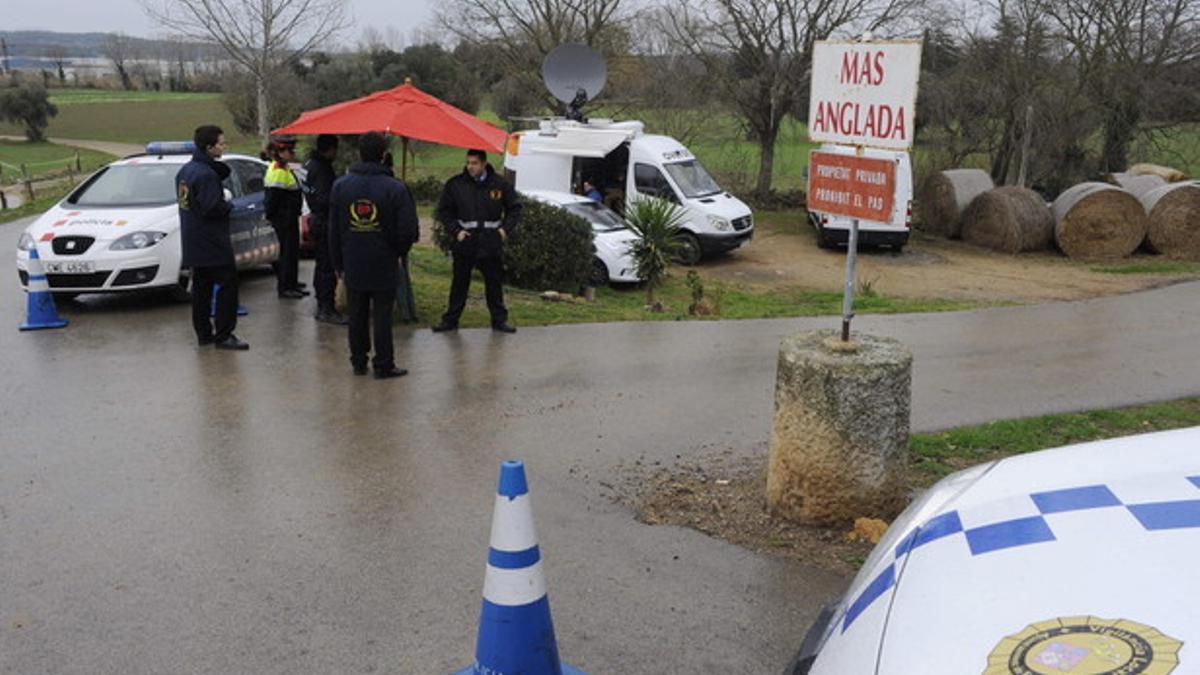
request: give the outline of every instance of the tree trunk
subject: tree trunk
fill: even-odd
[[[1122,172],[1128,168],[1128,150],[1136,131],[1141,114],[1141,107],[1136,97],[1131,97],[1114,100],[1106,112],[1104,126],[1104,142],[1099,168],[1102,173]]]
[[[761,198],[769,196],[772,183],[774,163],[775,147],[778,131],[778,126],[759,132],[760,156],[760,161],[755,189],[755,193]]]
[[[128,73],[123,65],[118,65],[117,68],[120,79],[124,90],[129,91],[133,89],[133,85]]]
[[[655,285],[653,281],[646,281],[647,301],[647,307],[654,307],[655,303]]]
[[[255,74],[255,78],[257,94],[257,113],[258,129],[263,148],[269,143],[270,137],[269,114],[269,104],[265,77],[265,73],[261,72]]]

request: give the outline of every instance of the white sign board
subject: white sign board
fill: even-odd
[[[808,130],[812,142],[904,150],[910,149],[913,143],[915,112],[922,45],[920,41],[863,42],[819,42],[814,45]]]

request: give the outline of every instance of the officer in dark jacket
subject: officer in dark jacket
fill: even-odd
[[[315,262],[313,283],[317,304],[316,320],[323,322],[344,325],[348,322],[347,318],[338,312],[335,307],[336,274],[333,267],[328,234],[330,195],[336,176],[332,161],[337,157],[339,141],[337,136],[324,134],[317,137],[315,149],[311,151],[304,167],[306,174],[306,187],[305,196],[310,212],[309,229],[313,241]]]
[[[486,153],[480,150],[469,150],[465,171],[446,182],[435,216],[453,238],[453,276],[447,311],[438,325],[433,327],[434,333],[456,330],[466,303],[473,268],[479,268],[485,280],[485,293],[493,330],[505,333],[516,333],[516,328],[510,325],[503,297],[503,245],[519,223],[521,204],[513,187],[488,164]]]
[[[273,139],[270,146],[272,161],[264,177],[264,208],[265,216],[275,230],[280,246],[278,259],[274,265],[277,278],[277,293],[280,298],[301,299],[309,294],[301,288],[298,279],[299,236],[299,220],[302,210],[302,197],[300,183],[290,167],[290,163],[295,160],[296,139],[286,136]]]
[[[231,169],[219,160],[225,148],[224,132],[218,127],[209,125],[197,128],[194,134],[195,151],[191,160],[180,169],[175,180],[181,225],[182,265],[191,269],[193,325],[200,345],[215,344],[216,348],[228,350],[246,350],[250,346],[232,334],[237,322],[238,282],[234,253],[230,235],[230,214],[233,207],[225,198],[222,182],[230,175]],[[211,315],[215,284],[220,286],[216,294],[215,330]]]
[[[383,163],[388,141],[381,133],[369,132],[359,139],[360,162],[352,166],[349,174],[338,179],[332,189],[329,222],[329,234],[333,266],[347,287],[349,311],[349,339],[352,365],[355,375],[366,375],[368,354],[371,348],[370,324],[373,317],[375,348],[373,363],[376,379],[404,376],[408,371],[395,367],[392,331],[392,310],[395,300],[400,257],[408,253],[419,234],[415,204],[405,185],[390,175]]]

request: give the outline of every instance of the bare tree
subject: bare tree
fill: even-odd
[[[1088,84],[1092,101],[1103,113],[1103,148],[1098,169],[1102,171],[1121,171],[1126,168],[1130,143],[1144,119],[1149,102],[1147,94],[1152,84],[1200,61],[1200,0],[1050,0],[1048,7],[1062,37],[1072,48],[1071,57],[1079,69],[1080,79]]]
[[[346,0],[140,0],[148,14],[161,25],[173,31],[197,40],[214,42],[222,48],[230,59],[247,70],[255,81],[258,131],[264,143],[269,139],[270,99],[267,81],[273,71],[289,60],[297,59],[347,28],[351,22],[346,10]]]
[[[504,74],[517,79],[521,85],[535,91],[544,91],[540,79],[540,66],[545,56],[558,46],[567,43],[584,43],[609,56],[626,52],[629,40],[626,25],[630,15],[626,10],[627,0],[446,0],[438,14],[439,24],[462,42],[477,42],[485,40],[496,47],[496,57]],[[542,97],[551,108],[561,109],[562,105],[546,92]]]
[[[794,109],[807,93],[813,44],[841,32],[875,31],[897,20],[920,6],[922,0],[687,0],[668,14],[664,29],[677,39],[682,48],[704,63],[714,92],[738,113],[751,137],[761,146],[756,192],[764,197],[771,189],[776,141],[784,116]]]
[[[62,44],[54,44],[48,46],[45,50],[45,55],[56,67],[58,78],[61,86],[65,86],[66,81],[65,66],[68,54],[67,50]]]
[[[116,70],[124,90],[133,90],[133,84],[126,63],[132,59],[133,44],[130,38],[121,32],[108,35],[102,49],[104,56],[110,60]]]

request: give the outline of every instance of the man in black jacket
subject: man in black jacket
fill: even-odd
[[[299,220],[302,210],[301,185],[289,165],[295,158],[296,140],[288,135],[271,140],[270,148],[272,161],[264,177],[264,213],[276,233],[279,244],[279,256],[274,265],[277,278],[277,293],[280,298],[291,299],[301,299],[309,294],[301,288],[298,277],[299,235]]]
[[[448,307],[440,323],[432,328],[434,332],[455,331],[465,307],[473,268],[479,268],[485,280],[485,293],[493,330],[505,333],[515,333],[517,329],[508,323],[508,314],[503,297],[503,245],[519,223],[521,204],[513,187],[488,164],[486,153],[480,150],[469,150],[465,171],[446,182],[435,216],[453,238],[453,275]]]
[[[336,274],[332,263],[328,232],[330,196],[336,177],[333,162],[338,152],[338,136],[325,134],[317,137],[315,149],[311,151],[304,165],[307,189],[305,195],[310,211],[309,227],[314,247],[315,264],[313,278],[313,283],[317,304],[316,321],[344,325],[349,321],[335,309]]]
[[[395,300],[400,257],[407,253],[420,234],[415,204],[405,185],[390,175],[383,162],[387,147],[387,139],[377,131],[362,135],[359,141],[360,162],[352,166],[349,174],[338,179],[332,189],[329,219],[329,235],[333,266],[346,285],[350,317],[349,336],[352,366],[356,375],[366,375],[368,354],[371,348],[370,324],[373,317],[375,348],[373,363],[376,379],[404,376],[408,371],[395,367],[392,332],[392,310]]]
[[[182,265],[191,269],[193,325],[200,345],[214,344],[218,350],[246,350],[250,346],[232,334],[237,322],[238,282],[234,253],[230,235],[230,214],[233,206],[226,200],[222,183],[231,174],[228,165],[218,161],[225,149],[224,134],[219,127],[209,125],[196,128],[193,141],[196,147],[192,159],[179,170],[175,180],[181,225]],[[215,284],[220,286],[216,294],[215,328],[210,316]]]

